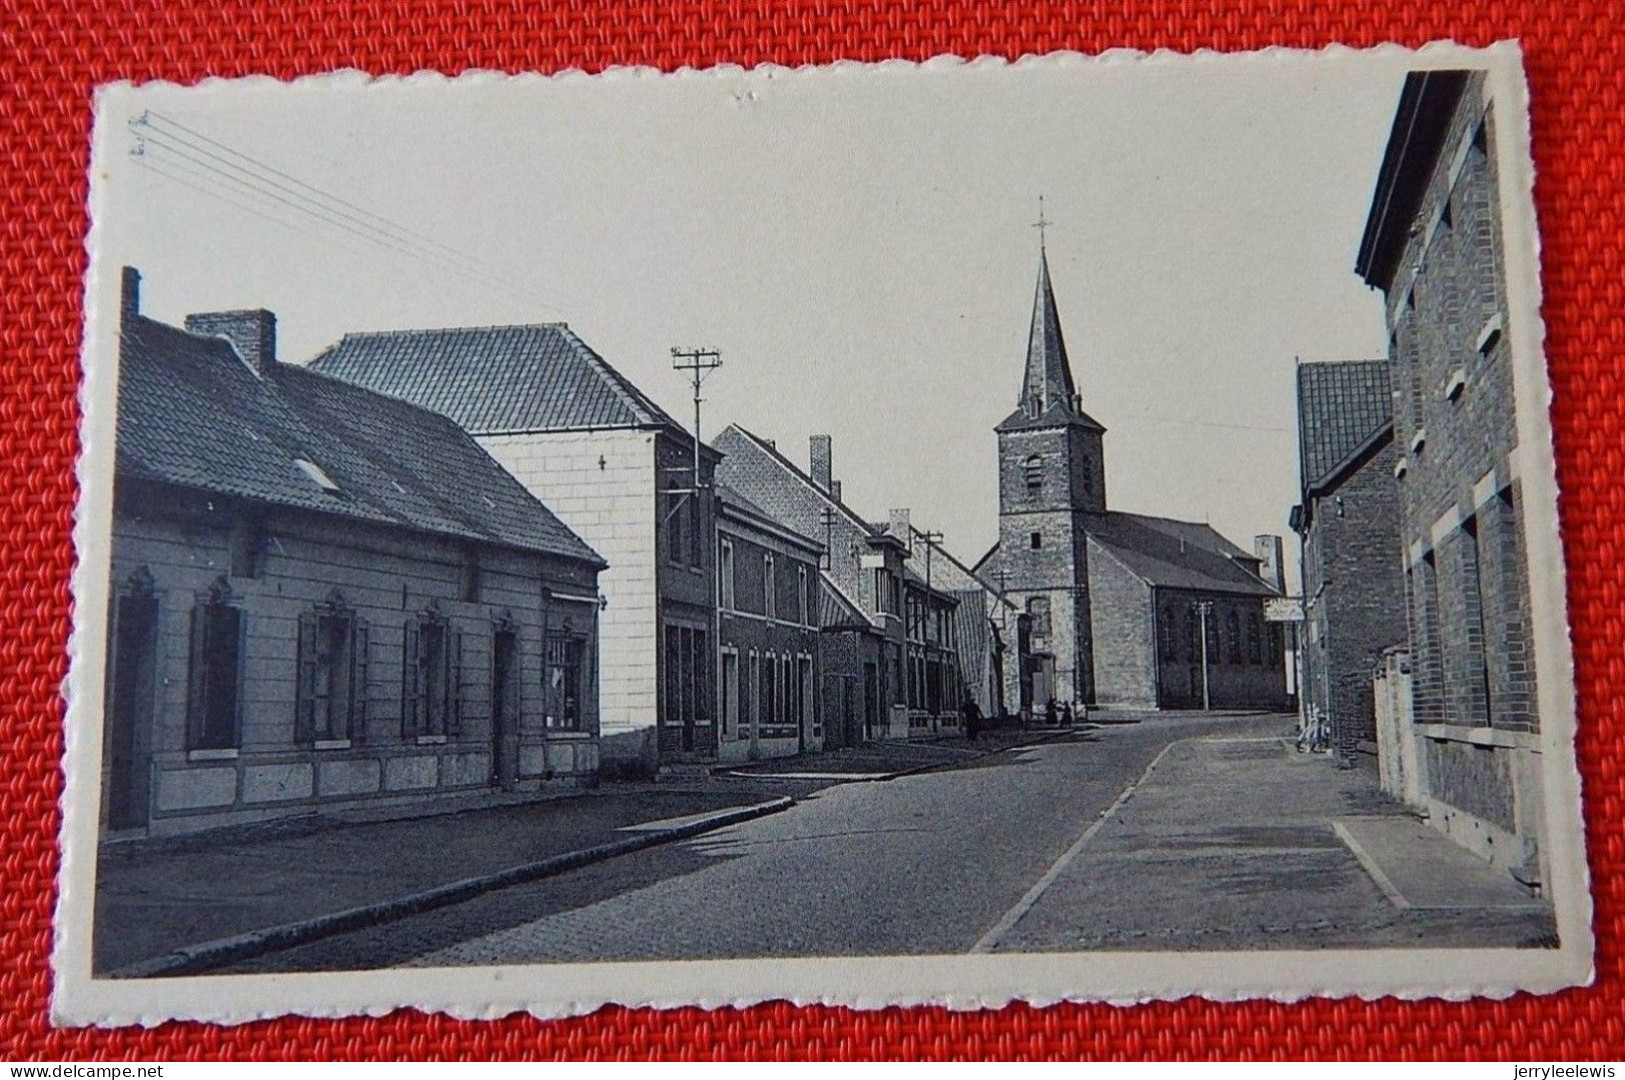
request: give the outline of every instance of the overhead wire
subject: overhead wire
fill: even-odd
[[[483,288],[500,291],[522,301],[561,312],[559,304],[530,287],[521,287],[495,269],[379,215],[373,214],[202,135],[195,138],[221,150],[221,154],[154,125],[153,120],[193,135],[192,130],[150,111],[129,122],[136,144],[131,150],[138,157],[152,158],[146,151],[157,149],[169,162],[186,162],[197,180],[208,186],[231,185],[240,194],[279,205],[331,229],[337,229],[377,247],[382,247]],[[339,210],[318,201],[303,190],[356,211]],[[286,183],[261,174],[262,170],[285,179]],[[226,155],[236,156],[248,165],[230,160]],[[199,184],[186,184],[196,190]]]

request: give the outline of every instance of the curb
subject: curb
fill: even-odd
[[[794,798],[781,796],[759,804],[722,811],[713,816],[671,828],[632,836],[475,877],[462,879],[416,893],[247,933],[182,947],[166,954],[99,974],[102,978],[127,979],[194,974],[306,943],[469,900],[490,891],[543,879],[616,857],[707,833],[721,828],[786,810],[794,804]]]

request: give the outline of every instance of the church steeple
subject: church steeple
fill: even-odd
[[[1079,410],[1077,393],[1070,369],[1047,263],[1047,252],[1041,240],[1039,274],[1034,301],[1020,407],[1031,418],[1037,419],[1057,407],[1075,416]]]
[[[1024,372],[1016,411],[995,429],[1001,431],[1022,428],[1079,425],[1101,432],[1105,429],[1084,411],[1070,367],[1048,265],[1045,229],[1051,223],[1045,218],[1041,198],[1039,220],[1033,223],[1040,232],[1040,261],[1031,319]]]

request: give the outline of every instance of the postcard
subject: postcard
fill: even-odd
[[[229,80],[102,87],[93,135],[79,504],[54,1018],[75,1025],[374,1013],[407,1006],[471,1017],[784,999],[855,1006],[1344,995],[1458,998],[1553,990],[1590,981],[1593,954],[1521,51],[1494,47],[1041,57],[694,71]]]

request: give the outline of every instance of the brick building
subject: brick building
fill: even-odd
[[[1393,472],[1399,456],[1393,439],[1391,365],[1385,360],[1301,364],[1297,369],[1300,481],[1300,500],[1290,520],[1301,541],[1301,575],[1304,603],[1302,662],[1305,704],[1327,719],[1332,751],[1345,759],[1360,751],[1375,752],[1376,731],[1372,679],[1385,651],[1406,640],[1406,619],[1395,598],[1404,594],[1399,538],[1399,486]]]
[[[936,573],[950,570],[936,545],[923,540],[924,534],[912,526],[909,509],[893,509],[887,522],[872,525],[877,530],[904,540],[908,561],[903,564],[904,582],[905,694],[909,712],[910,735],[917,736],[956,729],[962,724],[960,708],[965,690],[960,666],[959,597],[941,586]]]
[[[1104,427],[1084,411],[1072,376],[1045,255],[1042,251],[1018,409],[997,426],[1001,538],[973,569],[1028,616],[1030,654],[1008,678],[1008,695],[1029,715],[1051,700],[1103,706],[1178,708],[1281,708],[1285,700],[1284,648],[1278,627],[1263,620],[1263,601],[1279,591],[1260,577],[1260,559],[1203,525],[1108,510],[1105,490]]]
[[[822,749],[824,739],[820,661],[821,565],[823,550],[819,544],[784,527],[751,501],[724,484],[717,489],[718,525],[718,644],[719,701],[716,757],[725,762],[787,755]]]
[[[1521,471],[1523,466],[1516,421],[1501,220],[1496,106],[1479,71],[1428,71],[1406,76],[1355,265],[1360,277],[1383,293],[1395,390],[1394,426],[1400,494],[1400,551],[1409,605],[1413,729],[1418,741],[1422,799],[1433,823],[1462,843],[1530,882],[1540,879],[1540,721],[1536,708]]]
[[[928,534],[914,528],[914,553],[923,566],[921,577],[957,600],[953,621],[953,643],[963,692],[974,700],[984,717],[995,718],[1008,715],[1014,710],[1006,694],[1005,668],[1020,669],[1016,646],[1019,638],[1016,606]]]
[[[597,576],[604,562],[458,427],[435,413],[276,360],[275,318],[263,310],[192,315],[185,331],[139,315],[139,275],[126,269],[122,305],[105,717],[103,825],[112,832],[172,833],[365,801],[422,799],[494,786],[514,788],[591,775],[597,768],[596,652]]]
[[[706,759],[715,745],[715,504],[711,487],[716,454],[702,451],[700,492],[693,485],[693,436],[561,323],[536,325],[350,334],[315,358],[312,368],[418,404],[454,419],[611,563],[599,580],[605,603],[601,616],[603,752],[607,762],[657,763]]]
[[[823,549],[821,612],[823,732],[826,746],[852,745],[864,739],[897,738],[957,726],[958,674],[952,646],[938,636],[950,633],[956,602],[946,591],[927,584],[908,568],[913,534],[904,510],[882,525],[871,524],[844,503],[839,482],[830,477],[831,448],[826,436],[812,437],[810,474],[789,461],[772,442],[732,424],[711,445],[724,456],[717,467],[718,481],[739,492],[785,528],[815,540]]]

